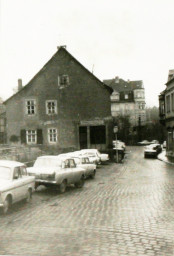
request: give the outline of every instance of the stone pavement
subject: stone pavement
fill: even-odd
[[[47,190],[41,190],[36,192],[33,196],[33,200],[30,205],[22,204],[6,216],[0,216],[0,255],[22,255],[33,256],[38,255],[83,256],[122,256],[126,255],[139,256],[148,255],[167,256],[174,255],[174,167],[156,159],[144,159],[143,154],[143,149],[140,147],[128,147],[130,152],[123,164],[110,163],[97,169],[96,179],[87,181],[83,189],[76,189],[72,187],[63,195]]]

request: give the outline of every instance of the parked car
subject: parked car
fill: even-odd
[[[157,140],[153,140],[149,143],[152,144],[159,144],[159,141]]]
[[[96,168],[97,168],[96,164],[94,164],[90,163],[89,158],[85,156],[81,156],[73,155],[73,153],[71,153],[71,158],[73,158],[77,166],[83,168],[84,170],[85,176],[86,177],[84,178],[89,177],[93,179],[95,176],[96,172]]]
[[[162,148],[160,144],[152,144],[150,145],[145,147],[144,154],[144,156],[145,158],[149,156],[157,157],[157,156],[160,152],[161,154]]]
[[[164,141],[162,145],[163,148],[166,148],[166,141]]]
[[[104,153],[100,153],[98,149],[82,149],[81,152],[82,152],[88,155],[88,154],[90,155],[92,153],[95,155],[98,160],[97,159],[97,164],[99,164],[109,161],[109,155]]]
[[[48,155],[50,156],[41,156],[37,158],[33,166],[34,167],[31,167],[27,168],[28,173],[35,176],[36,182],[35,189],[36,187],[36,190],[39,185],[43,185],[47,187],[54,186],[59,187],[59,189],[61,193],[65,192],[67,185],[72,184],[79,188],[83,187],[84,183],[85,173],[84,169],[77,166],[76,165],[74,159],[67,155],[63,156],[52,156]]]
[[[26,166],[22,163],[16,161],[6,160],[0,160],[0,206],[4,214],[6,214],[11,206],[13,204],[21,200],[26,199],[27,202],[29,202],[32,196],[32,192],[34,191],[35,179],[36,178],[27,175],[27,173]]]
[[[83,149],[85,150],[76,151],[72,153],[75,153],[79,156],[84,156],[89,158],[90,163],[97,165],[101,164],[101,160],[98,155],[94,154],[96,153]]]
[[[126,147],[125,143],[120,140],[114,140],[113,143],[113,147],[114,149],[119,148],[123,148],[124,152],[126,148]]]
[[[146,145],[150,145],[152,143],[147,140],[143,140],[143,141],[136,143],[139,145],[144,145],[142,146]]]

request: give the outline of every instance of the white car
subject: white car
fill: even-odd
[[[29,202],[32,196],[32,192],[34,191],[35,179],[36,178],[27,175],[27,173],[26,166],[22,163],[14,161],[6,160],[0,160],[0,206],[2,209],[4,214],[6,214],[12,204],[24,199],[28,202]]]
[[[74,159],[67,155],[63,156],[54,156],[48,155],[50,156],[41,156],[37,158],[33,166],[34,167],[31,167],[27,168],[27,173],[28,171],[29,175],[34,175],[36,180],[36,184],[35,189],[36,187],[36,190],[39,185],[43,185],[47,187],[54,186],[58,186],[61,193],[65,192],[67,185],[72,184],[79,188],[83,187],[84,183],[85,173],[84,169],[77,166],[76,165]]]
[[[123,148],[124,151],[126,149],[126,147],[125,143],[119,140],[114,140],[113,143],[114,149],[121,148]]]
[[[92,152],[84,150],[82,150],[78,151],[72,152],[79,156],[84,156],[89,158],[90,163],[94,164],[96,165],[101,164],[101,159],[97,156],[96,155],[94,152]]]
[[[84,149],[80,151],[87,154],[89,154],[93,153],[96,157],[98,160],[96,161],[98,161],[97,165],[98,164],[109,161],[109,155],[108,154],[100,153],[99,150],[95,149]]]
[[[94,164],[90,163],[89,158],[84,156],[79,156],[71,154],[71,156],[74,160],[77,166],[83,168],[85,171],[85,178],[88,177],[92,178],[92,180],[95,176],[96,172],[96,168],[97,168],[96,164]]]

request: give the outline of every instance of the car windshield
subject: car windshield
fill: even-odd
[[[0,166],[0,179],[2,179],[9,180],[11,177],[12,170],[8,167]]]
[[[61,160],[59,159],[43,158],[40,158],[36,160],[34,164],[34,167],[61,167]]]

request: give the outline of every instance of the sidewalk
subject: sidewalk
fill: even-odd
[[[174,165],[174,162],[169,159],[166,155],[166,150],[163,150],[165,151],[161,151],[163,152],[158,155],[158,159],[172,165]]]

